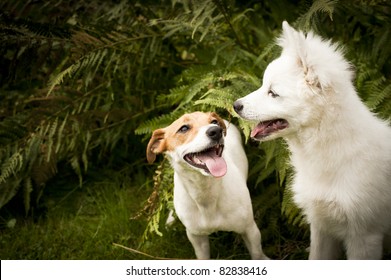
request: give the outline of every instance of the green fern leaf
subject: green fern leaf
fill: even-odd
[[[80,61],[78,61],[78,62],[70,66],[69,67],[50,79],[48,86],[49,86],[48,94],[46,95],[50,95],[56,86],[62,83],[66,75],[67,77],[67,74],[70,78],[80,67]]]
[[[47,156],[46,161],[49,162],[51,158],[52,154],[52,152],[54,144],[54,139],[53,139],[55,134],[57,130],[58,122],[58,118],[56,118],[50,126],[49,131],[47,137],[48,137],[47,144]]]
[[[21,151],[17,151],[2,164],[1,167],[0,183],[4,183],[11,175],[16,175],[16,173],[20,171],[23,166],[24,161],[23,156],[20,152]]]

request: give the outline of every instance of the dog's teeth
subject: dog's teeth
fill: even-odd
[[[195,157],[193,161],[194,163],[198,164],[202,164],[203,163],[199,158]]]

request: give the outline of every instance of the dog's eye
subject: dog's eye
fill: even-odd
[[[218,120],[215,119],[211,121],[211,124],[214,124],[219,125],[219,124]]]
[[[273,98],[279,97],[280,96],[273,91],[274,90],[269,90],[268,93],[269,96]]]
[[[191,127],[187,125],[183,125],[183,127],[182,125],[178,131],[180,133],[186,133],[190,128]]]

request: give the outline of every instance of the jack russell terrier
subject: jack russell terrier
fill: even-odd
[[[153,164],[157,154],[163,153],[167,155],[174,170],[174,207],[178,217],[186,228],[187,235],[194,249],[197,259],[210,259],[210,251],[208,235],[219,230],[226,231],[233,231],[241,234],[250,253],[252,259],[268,259],[261,249],[261,234],[254,220],[250,195],[246,183],[248,171],[248,162],[242,144],[241,136],[237,128],[232,124],[222,119],[215,113],[194,112],[194,113],[184,115],[165,128],[155,130],[148,144],[146,153],[148,162]]]

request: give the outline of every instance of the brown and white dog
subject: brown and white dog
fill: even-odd
[[[147,158],[149,163],[155,162],[156,154],[165,153],[168,157],[174,170],[174,206],[178,217],[186,228],[187,236],[194,248],[197,259],[210,259],[209,239],[208,235],[219,230],[226,231],[233,231],[241,234],[250,253],[252,259],[267,259],[261,248],[261,234],[254,220],[251,201],[246,182],[248,171],[248,162],[242,144],[241,136],[237,128],[214,113],[196,112],[184,115],[165,128],[155,130],[149,142],[147,149]]]

